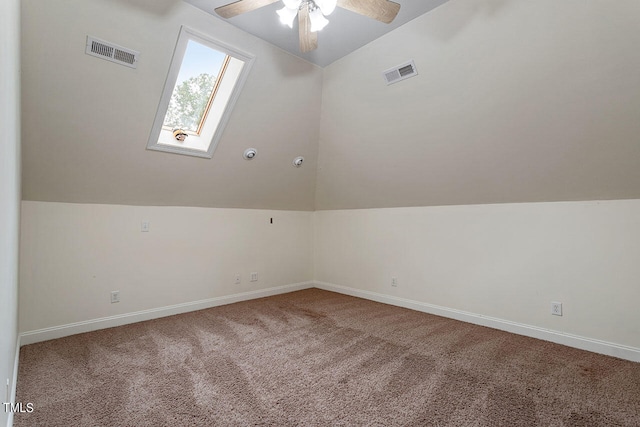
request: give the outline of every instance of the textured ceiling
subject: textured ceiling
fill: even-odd
[[[237,16],[226,21],[243,30],[275,45],[291,53],[323,67],[328,65],[396,28],[408,22],[446,2],[448,0],[394,0],[401,5],[400,13],[391,24],[385,24],[338,7],[329,17],[330,24],[318,34],[318,49],[308,53],[300,53],[298,43],[298,33],[297,22],[291,30],[280,23],[276,11],[283,6],[280,2]],[[185,1],[222,20],[215,12],[215,8],[232,2],[232,0],[185,0]]]

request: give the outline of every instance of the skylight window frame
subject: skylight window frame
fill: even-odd
[[[196,131],[196,135],[200,135],[210,111],[215,97],[217,93],[221,83],[224,78],[226,70],[230,61],[230,57],[231,56],[227,55],[224,61],[217,78],[204,111],[203,116],[200,122]]]
[[[234,107],[255,60],[255,56],[190,28],[182,25],[174,52],[146,149],[205,158],[212,158]],[[217,80],[197,133],[188,132],[187,140],[183,143],[179,143],[173,138],[172,130],[164,126],[164,121],[171,98],[183,61],[187,46],[190,40],[198,43],[227,55],[225,62],[224,70]],[[210,115],[212,109],[218,109],[220,105],[216,106],[216,101],[223,103],[224,111],[220,114],[219,110]],[[217,92],[223,84],[224,98],[216,98]],[[208,149],[204,149],[208,142]],[[211,120],[217,120],[216,124]]]

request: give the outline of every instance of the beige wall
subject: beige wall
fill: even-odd
[[[567,334],[634,347],[640,357],[640,312],[637,308],[640,292],[638,281],[640,272],[640,200],[623,201],[516,204],[326,211],[315,212],[315,277],[317,281],[459,311]],[[564,315],[560,317],[550,315],[550,301],[563,302]],[[391,277],[397,277],[398,287],[391,287]]]
[[[22,5],[23,98],[24,200],[62,202],[168,206],[190,206],[304,210],[314,210],[315,171],[321,96],[322,70],[228,24],[178,0],[71,0],[57,1],[23,0]],[[186,26],[257,57],[213,158],[205,159],[145,150],[181,25]],[[138,68],[134,70],[84,54],[87,34],[141,52]],[[249,162],[241,158],[244,150],[250,147],[258,149],[258,156]],[[306,161],[302,168],[293,168],[292,159],[303,155]]]
[[[0,2],[0,85],[0,128],[3,134],[0,140],[0,323],[2,330],[0,334],[0,401],[6,402],[13,397],[7,395],[6,388],[14,389],[14,364],[18,330],[18,247],[20,195],[20,133],[19,94],[20,88],[19,65],[19,0],[9,0]],[[0,412],[0,425],[4,425],[10,417],[2,408]]]
[[[312,281],[312,212],[174,207],[144,207],[90,204],[73,204],[24,201],[22,205],[20,312],[20,332],[26,332],[171,306]],[[110,293],[113,289],[120,291],[121,303],[110,304]],[[150,232],[141,232],[141,221],[150,221]],[[258,272],[258,282],[249,282],[250,272]],[[241,285],[233,284],[237,273],[241,274]]]
[[[522,202],[640,198],[640,119],[640,82],[637,71],[640,67],[640,2],[636,0],[603,1],[599,0],[451,0],[325,68],[316,198],[316,209],[366,208]],[[382,71],[413,58],[420,75],[386,87]]]

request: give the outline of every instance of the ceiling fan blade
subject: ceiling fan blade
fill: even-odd
[[[309,12],[307,3],[298,11],[299,37],[300,49],[303,53],[312,51],[316,49],[318,45],[317,36],[317,32],[310,32],[311,22],[309,16]]]
[[[338,6],[348,10],[388,24],[394,20],[400,9],[400,4],[386,0],[338,0],[337,5]]]
[[[230,18],[238,15],[244,13],[249,12],[262,7],[267,6],[280,0],[238,0],[238,1],[216,8],[215,11],[218,15],[224,18]]]

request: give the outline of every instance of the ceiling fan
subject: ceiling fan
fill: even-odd
[[[386,23],[391,23],[398,13],[400,8],[400,4],[387,0],[282,0],[285,6],[277,12],[280,17],[280,21],[292,28],[294,20],[298,18],[300,48],[301,52],[309,52],[317,48],[317,32],[330,22],[324,17],[332,13],[336,6],[371,18]],[[267,6],[281,0],[239,0],[215,9],[216,13],[224,18],[229,18]]]

